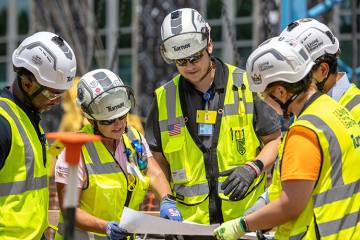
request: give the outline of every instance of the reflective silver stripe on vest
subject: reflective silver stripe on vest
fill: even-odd
[[[305,120],[310,122],[319,129],[321,129],[323,132],[328,142],[329,146],[329,152],[331,164],[331,174],[330,172],[332,183],[332,187],[340,186],[345,184],[344,183],[342,173],[342,155],[340,145],[335,134],[331,128],[321,119],[314,115],[312,115],[307,114],[300,117],[299,120]]]
[[[4,183],[0,183],[0,197],[4,196],[20,194],[30,190],[38,190],[47,187],[47,175],[39,177],[34,177],[34,163],[35,159],[34,151],[30,143],[29,137],[27,135],[17,116],[6,102],[0,100],[0,107],[4,109],[10,116],[14,121],[24,144],[25,163],[26,173],[26,180],[22,181]]]
[[[356,106],[359,104],[360,104],[360,96],[358,95],[357,95],[349,101],[346,105],[345,108],[349,111],[350,111]]]
[[[169,126],[171,125],[169,120],[163,120],[159,121],[159,127],[161,132],[168,131]],[[180,124],[180,127],[184,127],[185,126],[185,122],[183,118],[184,117],[177,117],[179,118],[175,118],[175,122]]]
[[[132,142],[135,140],[137,140],[137,139],[134,134],[131,128],[129,127],[127,131],[127,135],[129,138],[131,143]]]
[[[346,229],[351,228],[357,225],[357,224],[360,220],[360,211],[352,213],[346,215],[340,219],[327,222],[318,224],[319,231],[321,236],[324,237],[329,236],[333,234],[335,234],[342,230]]]
[[[309,121],[324,132],[324,133],[329,145],[331,166],[331,172],[332,188],[325,192],[318,194],[314,196],[314,207],[320,207],[325,204],[330,203],[336,201],[342,200],[349,197],[349,190],[352,196],[354,192],[359,192],[359,181],[351,184],[344,185],[342,174],[342,163],[341,150],[340,145],[334,133],[330,127],[318,117],[313,115],[303,115],[298,119]],[[360,221],[360,212],[357,212],[346,215],[340,219],[335,220],[318,224],[319,231],[322,237],[328,236],[336,233],[342,230],[353,227]]]
[[[318,194],[314,196],[314,207],[316,208],[324,205],[330,203],[342,200],[352,196],[355,194],[360,192],[360,180],[357,181],[343,186],[337,186],[327,191]]]
[[[305,236],[306,232],[303,232],[296,235],[292,236],[289,237],[289,240],[300,240]]]
[[[251,102],[246,102],[245,93],[244,94],[245,89],[243,89],[243,75],[244,71],[238,68],[236,68],[232,74],[233,80],[233,84],[242,92],[242,96],[241,98],[244,104],[246,114],[253,114],[253,103]],[[239,113],[239,91],[233,91],[234,97],[234,103],[232,104],[225,104],[224,107],[224,116],[229,115],[238,115]]]
[[[178,194],[187,197],[192,197],[201,195],[205,194],[209,194],[209,188],[208,183],[204,183],[202,184],[198,184],[190,186],[176,185],[174,185],[174,191]]]
[[[176,95],[177,93],[176,88],[173,81],[171,81],[164,86],[164,87],[166,91],[167,112],[168,118],[168,125],[176,123]]]
[[[117,163],[113,162],[101,163],[98,153],[93,142],[90,142],[85,144],[85,146],[93,163],[89,164],[85,164],[89,174],[108,174],[121,172],[121,170]]]
[[[176,117],[176,96],[177,92],[176,91],[176,87],[173,81],[171,81],[164,85],[166,96],[166,103],[167,115],[167,120],[163,120],[159,121],[159,127],[161,132],[170,131],[170,125],[172,128],[174,124],[179,124],[181,128],[185,126],[185,122],[182,116],[180,117]]]

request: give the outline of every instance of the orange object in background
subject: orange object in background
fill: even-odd
[[[80,157],[80,152],[82,145],[88,142],[93,141],[97,141],[101,140],[101,137],[97,135],[81,133],[63,132],[51,132],[46,134],[47,139],[53,139],[61,141],[65,146],[66,150],[65,155],[65,160],[70,164],[75,165],[79,163]]]

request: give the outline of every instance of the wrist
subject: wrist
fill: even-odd
[[[239,222],[240,228],[242,231],[246,233],[247,232],[249,232],[248,226],[246,222],[245,217],[240,217]]]
[[[246,162],[246,165],[248,165],[255,172],[257,177],[261,175],[262,171],[263,171],[264,165],[261,160],[257,159],[254,161],[250,161]]]
[[[170,194],[166,194],[166,195],[162,197],[161,202],[165,200],[169,200],[176,201],[176,197],[174,195]]]

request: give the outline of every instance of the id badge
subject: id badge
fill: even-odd
[[[216,120],[217,112],[215,111],[201,110],[197,110],[197,112],[196,123],[213,124],[217,123],[216,122]]]
[[[213,124],[209,124],[201,123],[198,126],[198,135],[201,136],[209,136],[213,135]]]

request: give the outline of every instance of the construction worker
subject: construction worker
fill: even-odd
[[[76,72],[76,59],[73,51],[66,41],[59,36],[49,32],[38,32],[24,39],[13,53],[12,58],[13,67],[16,74],[15,80],[10,87],[6,87],[0,91],[0,210],[0,239],[40,239],[43,235],[44,230],[48,227],[48,206],[49,202],[48,183],[48,171],[49,163],[46,152],[47,144],[44,132],[40,125],[40,113],[45,112],[61,102],[64,91],[70,88]]]
[[[337,71],[337,60],[340,54],[339,42],[328,27],[324,24],[314,19],[308,18],[304,18],[293,22],[286,27],[279,36],[289,39],[296,39],[303,44],[310,53],[315,64],[312,77],[321,92],[326,93],[337,101],[347,109],[352,114],[360,125],[360,89],[354,84],[350,83],[346,73]]]
[[[339,42],[330,29],[324,24],[315,19],[307,18],[302,18],[291,23],[283,30],[279,36],[288,40],[293,39],[298,40],[310,53],[312,60],[316,63],[313,67],[312,79],[316,84],[317,88],[322,92],[327,94],[333,98],[346,108],[352,114],[356,121],[360,124],[360,89],[355,84],[351,84],[345,72],[338,72],[337,67],[337,59],[340,54]],[[258,199],[257,203],[247,211],[252,212],[264,206],[269,200],[265,197],[268,195],[263,195],[263,197]]]
[[[131,88],[124,85],[119,76],[109,70],[103,69],[98,69],[89,72],[82,76],[77,87],[77,102],[81,107],[83,113],[90,123],[82,128],[82,132],[101,135],[103,140],[85,144],[81,151],[81,159],[78,174],[78,186],[80,193],[79,205],[77,209],[75,221],[76,225],[75,234],[75,239],[125,239],[127,235],[126,230],[118,226],[124,206],[138,210],[150,185],[163,200],[160,209],[165,218],[177,221],[182,221],[181,215],[174,204],[166,196],[171,193],[169,184],[159,166],[152,156],[145,139],[135,128],[127,125],[127,115],[134,104],[134,98]],[[55,179],[57,186],[60,206],[63,206],[65,185],[68,177],[68,166],[65,161],[65,155],[63,151],[57,160]],[[64,229],[62,214],[55,239],[63,239]]]
[[[266,181],[266,174],[264,170],[271,166],[276,158],[280,135],[280,127],[275,111],[250,91],[245,72],[238,68],[224,63],[219,59],[212,56],[214,46],[210,36],[210,27],[196,9],[184,8],[173,11],[166,16],[161,27],[161,53],[166,63],[175,63],[179,74],[166,84],[156,89],[154,98],[147,121],[145,133],[151,150],[154,156],[171,182],[173,190],[173,198],[185,221],[206,224],[220,223],[241,216],[244,210],[250,206],[264,190]]]
[[[279,149],[279,162],[274,172],[273,182],[269,192],[271,203],[251,214],[224,223],[213,232],[218,239],[238,239],[247,232],[259,229],[270,229],[277,226],[275,239],[356,239],[360,238],[359,198],[360,168],[358,164],[358,156],[360,156],[360,127],[350,113],[342,106],[332,98],[319,92],[311,79],[311,70],[316,63],[312,61],[311,57],[303,45],[295,40],[285,41],[281,38],[277,37],[264,42],[248,58],[246,70],[249,76],[249,84],[251,89],[256,92],[262,92],[277,101],[286,111],[294,113],[297,117],[296,121],[292,124]]]

